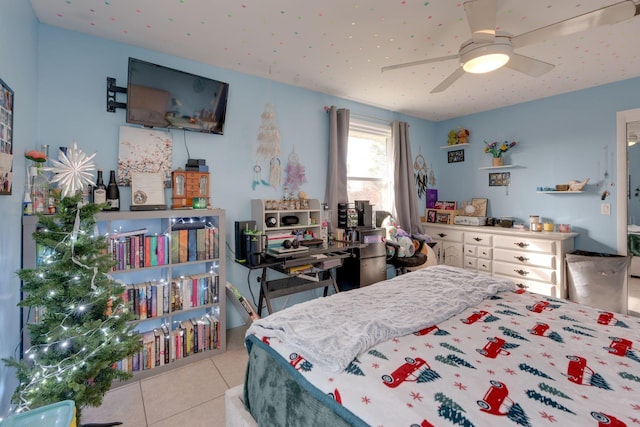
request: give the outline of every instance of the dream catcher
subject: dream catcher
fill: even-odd
[[[431,164],[431,167],[429,171],[428,184],[429,187],[434,188],[436,187],[436,179],[435,175],[433,171],[433,167]]]
[[[414,168],[415,172],[414,175],[416,182],[418,197],[426,196],[426,191],[428,187],[428,170],[425,159],[423,157],[420,148],[420,153],[416,157],[414,164]]]
[[[269,185],[269,183],[263,179],[262,178],[261,173],[262,169],[260,165],[256,163],[254,167],[253,168],[253,176],[252,189],[255,190],[257,185]]]
[[[280,184],[281,178],[281,174],[280,161],[278,157],[280,153],[280,133],[275,121],[276,117],[275,109],[272,103],[267,103],[261,116],[261,122],[257,137],[258,144],[257,153],[258,156],[266,159],[270,159],[270,172],[269,185],[275,188]],[[254,186],[255,188],[255,179]]]
[[[305,171],[305,167],[300,164],[298,156],[294,147],[288,158],[288,162],[285,171],[287,173],[287,177],[284,186],[289,188],[293,190],[299,190],[302,185],[307,182]]]

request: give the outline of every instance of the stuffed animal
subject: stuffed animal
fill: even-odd
[[[457,145],[458,143],[458,139],[457,134],[455,130],[451,130],[450,132],[449,130],[448,136],[447,145]]]
[[[387,216],[380,225],[386,229],[386,241],[392,243],[399,245],[399,248],[387,247],[387,255],[392,257],[395,251],[396,253],[396,257],[412,257],[415,253],[415,248],[413,240],[407,232],[400,227],[392,216]]]
[[[470,133],[467,129],[459,128],[457,135],[458,143],[459,144],[467,144]]]

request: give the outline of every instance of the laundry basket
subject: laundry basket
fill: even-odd
[[[8,417],[6,420],[0,423],[0,427],[76,427],[75,405],[73,400],[66,400],[57,403],[44,406]]]
[[[566,258],[568,275],[568,292],[570,300],[604,310],[627,314],[627,273],[630,257],[619,255],[578,250],[567,254]]]

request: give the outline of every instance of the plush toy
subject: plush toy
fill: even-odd
[[[449,130],[448,136],[447,145],[457,145],[458,143],[458,139],[457,134],[455,130],[451,130],[450,132]]]
[[[470,133],[467,129],[459,128],[457,135],[458,143],[459,144],[467,144]]]
[[[407,232],[400,227],[392,216],[387,216],[380,225],[386,229],[386,238],[387,242],[398,244],[400,248],[387,247],[387,255],[392,256],[396,251],[396,257],[412,257],[415,253],[415,248],[413,240]]]

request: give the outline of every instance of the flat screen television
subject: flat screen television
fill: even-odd
[[[149,127],[174,128],[207,133],[223,134],[225,121],[229,85],[226,83],[129,57],[128,70],[127,101],[127,123],[138,124]]]

